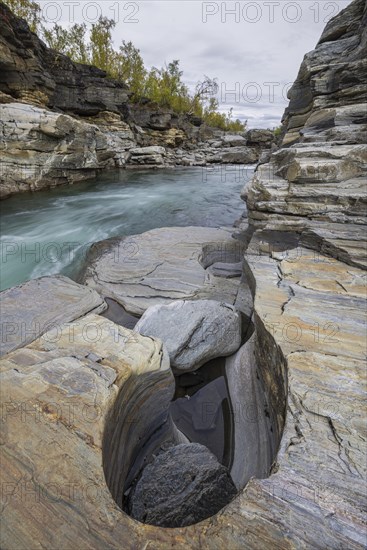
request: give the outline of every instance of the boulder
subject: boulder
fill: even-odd
[[[259,152],[255,148],[249,147],[233,147],[232,150],[227,150],[222,152],[221,159],[222,163],[237,164],[252,164],[257,162],[259,157]]]
[[[275,141],[274,133],[270,130],[258,129],[250,129],[246,134],[247,145],[253,145],[270,146],[271,143]]]
[[[223,145],[232,147],[235,146],[245,146],[246,144],[246,140],[243,136],[239,135],[231,135],[225,134],[222,139]]]
[[[193,524],[213,515],[231,501],[236,494],[236,489],[226,468],[220,464],[211,452],[204,445],[196,444],[183,444],[172,447],[157,456],[152,463],[147,465],[129,496],[128,509],[132,517],[142,522],[163,527],[180,527]]]
[[[208,361],[217,357],[229,355],[237,351],[241,343],[241,319],[240,315],[233,306],[210,300],[197,300],[191,301],[179,300],[166,305],[158,305],[148,308],[134,329],[142,335],[156,337],[163,341],[168,351],[172,368],[178,372],[195,370]]]
[[[107,309],[107,303],[92,289],[78,284],[66,277],[60,276],[47,276],[32,280],[16,287],[11,288],[0,293],[0,304],[2,320],[0,349],[2,355],[27,344],[52,329],[56,339],[59,326],[66,322],[70,322],[81,317],[90,312],[100,313]]]
[[[160,146],[150,146],[146,147],[143,147],[133,148],[129,151],[132,156],[159,155],[164,155],[165,153],[165,148]]]

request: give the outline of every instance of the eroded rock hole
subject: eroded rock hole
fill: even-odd
[[[138,521],[162,527],[177,527],[191,525],[215,514],[232,500],[252,477],[261,478],[268,476],[277,453],[284,421],[285,411],[286,388],[284,364],[270,334],[250,322],[242,323],[242,342],[237,352],[225,357],[216,357],[189,371],[180,370],[180,364],[186,365],[193,352],[188,356],[181,343],[177,355],[172,353],[172,342],[167,338],[167,346],[173,372],[166,357],[167,366],[159,371],[132,377],[123,386],[111,412],[105,431],[103,453],[106,481],[115,500],[122,510]],[[112,315],[115,322],[127,323],[131,329],[137,321],[117,304],[110,301],[107,316]]]

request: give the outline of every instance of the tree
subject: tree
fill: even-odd
[[[92,24],[90,35],[90,41],[91,63],[101,69],[109,73],[114,64],[116,54],[113,48],[112,37],[112,30],[116,24],[113,20],[100,16],[100,17],[97,23]]]
[[[86,64],[91,63],[90,52],[90,46],[86,40],[86,33],[87,29],[85,23],[82,24],[74,24],[70,29],[66,29],[57,24],[56,23],[52,29],[43,29],[44,38],[49,47],[70,57],[73,61]]]
[[[40,6],[34,0],[4,0],[10,8],[18,16],[26,19],[32,30],[41,33],[48,45],[55,50],[66,55],[76,62],[94,65],[105,71],[107,75],[126,82],[132,93],[132,101],[138,101],[143,97],[147,98],[161,106],[169,108],[178,113],[194,114],[201,117],[207,124],[224,130],[239,131],[245,131],[247,120],[244,124],[238,119],[232,121],[232,109],[226,114],[219,111],[218,101],[216,97],[218,90],[217,80],[205,75],[203,80],[197,83],[194,94],[192,96],[183,80],[183,72],[180,67],[179,59],[173,60],[161,68],[152,67],[148,72],[139,50],[130,42],[123,41],[118,51],[113,48],[112,31],[115,26],[115,21],[102,16],[89,28],[83,23],[66,27],[56,24],[51,29],[43,26]]]
[[[143,60],[140,54],[140,50],[133,45],[131,41],[127,42],[123,41],[115,60],[115,66],[113,70],[113,74],[117,79],[122,80],[128,85],[132,94],[132,99],[138,101],[144,94],[147,75],[147,71],[145,68]]]
[[[26,20],[32,32],[39,33],[40,27],[42,20],[41,9],[39,5],[32,0],[4,0],[6,4],[16,16],[20,17]]]
[[[194,96],[192,98],[192,104],[190,110],[190,114],[202,114],[203,107],[203,103],[212,100],[218,92],[218,87],[217,80],[209,77],[205,75],[204,80],[197,83]]]

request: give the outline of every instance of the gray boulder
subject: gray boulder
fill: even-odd
[[[246,144],[246,140],[243,136],[239,135],[226,135],[223,137],[223,141],[224,145],[235,146],[245,146]]]
[[[241,343],[241,319],[240,315],[233,306],[212,300],[199,300],[191,301],[179,300],[166,305],[158,305],[149,307],[137,324],[135,330],[145,336],[151,336],[161,339],[166,346],[169,354],[172,368],[177,371],[186,371],[195,370],[208,361],[217,357],[229,355],[237,351]]]
[[[252,147],[233,147],[232,150],[227,150],[223,152],[222,157],[222,163],[239,164],[248,164],[257,163],[259,156],[259,151]]]
[[[215,514],[231,501],[236,494],[236,489],[226,467],[220,464],[213,455],[205,446],[195,443],[177,445],[160,454],[144,469],[141,477],[129,495],[128,510],[132,517],[143,522],[164,527],[181,527],[196,523]]]

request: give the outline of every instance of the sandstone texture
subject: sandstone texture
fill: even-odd
[[[217,357],[232,355],[241,345],[241,319],[240,315],[233,306],[211,300],[201,300],[189,301],[179,300],[166,305],[158,305],[149,307],[137,324],[135,330],[145,336],[152,336],[160,339],[165,345],[169,354],[171,367],[178,372],[183,372],[197,369],[206,362]]]
[[[160,454],[145,468],[141,477],[129,496],[129,510],[133,518],[151,524],[164,527],[179,527],[196,523],[214,514],[226,505],[236,494],[236,489],[227,469],[219,463],[211,452],[204,446],[197,443],[177,445]]]
[[[243,249],[242,243],[232,238],[230,230],[202,227],[172,227],[152,230],[142,234],[119,239],[110,239],[93,245],[90,251],[90,259],[81,280],[88,286],[97,290],[102,296],[114,299],[128,311],[141,316],[147,308],[153,305],[162,305],[175,300],[212,299],[234,305],[238,296],[240,277],[226,278],[214,275],[209,269],[212,264],[238,263],[242,255]]]
[[[365,86],[366,2],[356,0],[329,22],[316,49],[307,55],[295,84],[285,122],[283,147],[260,166],[248,190],[249,228],[243,240],[248,243],[244,264],[246,277],[254,299],[254,348],[236,352],[232,386],[246,379],[237,364],[248,365],[253,355],[257,373],[248,373],[249,381],[260,380],[270,427],[260,423],[255,429],[261,434],[269,427],[277,454],[271,461],[270,477],[262,479],[259,471],[227,506],[212,517],[190,526],[167,529],[140,523],[121,511],[127,489],[140,473],[147,455],[156,454],[165,436],[178,440],[165,410],[173,394],[173,377],[161,342],[123,329],[95,314],[67,324],[74,336],[62,333],[57,343],[44,336],[6,355],[1,361],[3,402],[1,425],[2,502],[1,547],[7,550],[23,548],[113,548],[165,550],[169,548],[204,550],[272,549],[285,550],[320,548],[361,550],[366,547],[366,458],[365,309],[366,272],[362,239],[365,222],[360,187],[365,180],[364,142],[366,90]],[[176,228],[147,232],[142,239],[115,241],[101,244],[104,261],[92,260],[86,272],[87,286],[141,314],[151,305],[177,299],[214,299],[232,304],[237,303],[241,280],[214,276],[208,269],[218,262],[238,264],[240,258],[228,231]],[[125,250],[125,258],[138,257],[135,267],[112,253]],[[227,243],[224,254],[218,259],[217,242]],[[163,426],[153,438],[153,426]],[[238,472],[236,484],[246,483]]]
[[[53,337],[57,339],[58,327],[63,323],[72,321],[92,312],[101,314],[108,306],[101,297],[94,291],[78,284],[64,276],[46,276],[25,283],[19,286],[11,288],[0,293],[1,331],[0,354],[3,355],[32,341],[44,333],[53,329]]]

